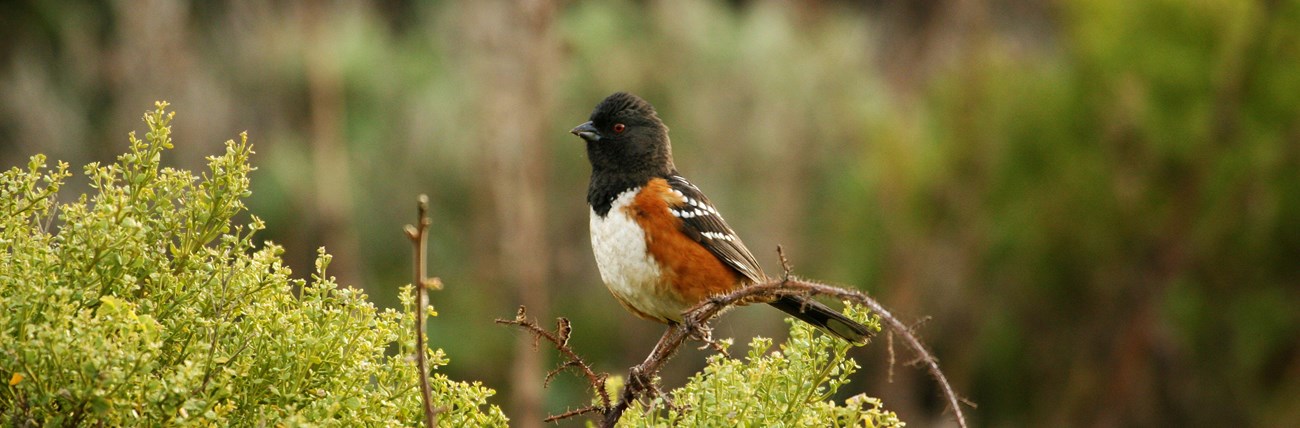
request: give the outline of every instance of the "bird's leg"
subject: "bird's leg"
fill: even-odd
[[[640,395],[642,398],[651,399],[656,396],[662,397],[665,404],[671,408],[676,408],[667,396],[659,388],[654,379],[660,368],[676,351],[685,336],[679,329],[683,327],[675,323],[671,323],[662,338],[656,344],[644,362],[630,369],[629,376],[625,390],[632,393],[633,397]]]

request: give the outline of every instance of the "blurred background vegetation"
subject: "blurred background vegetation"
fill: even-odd
[[[235,131],[248,130],[256,150],[251,211],[267,221],[264,238],[282,244],[297,274],[306,275],[319,245],[335,255],[332,271],[383,306],[395,306],[397,287],[410,281],[409,249],[400,227],[412,221],[416,194],[430,193],[434,212],[431,269],[449,285],[433,296],[432,345],[448,351],[453,378],[483,380],[518,426],[588,399],[581,381],[562,377],[543,392],[540,379],[553,358],[517,331],[492,324],[522,303],[542,319],[565,315],[574,321],[574,345],[604,371],[620,373],[646,355],[662,327],[628,316],[601,287],[587,240],[586,153],[568,129],[585,120],[594,104],[613,90],[633,91],[653,102],[673,131],[678,167],[711,196],[769,270],[778,270],[774,247],[784,245],[800,275],[867,289],[905,318],[928,321],[919,328],[959,390],[980,406],[970,413],[979,426],[1300,426],[1300,106],[1300,2],[1294,0],[826,1],[568,1],[186,2],[158,1],[21,1],[0,3],[0,168],[22,165],[36,151],[74,164],[111,160],[153,100],[168,99],[176,110],[176,166],[198,169]],[[846,393],[868,392],[917,427],[946,423],[936,391],[920,370],[889,366],[881,339],[854,354],[866,363]],[[721,336],[781,335],[777,312],[756,307],[732,311],[717,328]],[[685,353],[670,364],[664,381],[676,386],[703,364],[702,353]]]

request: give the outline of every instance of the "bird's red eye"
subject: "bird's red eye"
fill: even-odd
[[[612,130],[616,133],[621,133],[625,130],[626,126],[622,123],[617,123],[615,124],[614,124]]]

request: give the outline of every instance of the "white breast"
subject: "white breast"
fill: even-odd
[[[602,279],[611,293],[624,303],[645,314],[664,320],[680,320],[680,312],[685,309],[684,303],[672,296],[662,293],[663,288],[659,283],[659,263],[647,251],[645,233],[633,219],[629,217],[624,208],[631,204],[640,188],[622,192],[614,201],[611,208],[603,218],[592,209],[590,216],[590,227],[592,246]]]

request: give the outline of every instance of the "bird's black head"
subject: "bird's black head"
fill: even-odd
[[[617,92],[607,97],[596,106],[588,121],[574,128],[571,132],[586,141],[588,157],[593,169],[593,176],[604,174],[629,177],[642,181],[654,176],[667,176],[674,171],[667,128],[659,118],[653,106],[635,95],[623,92]]]

